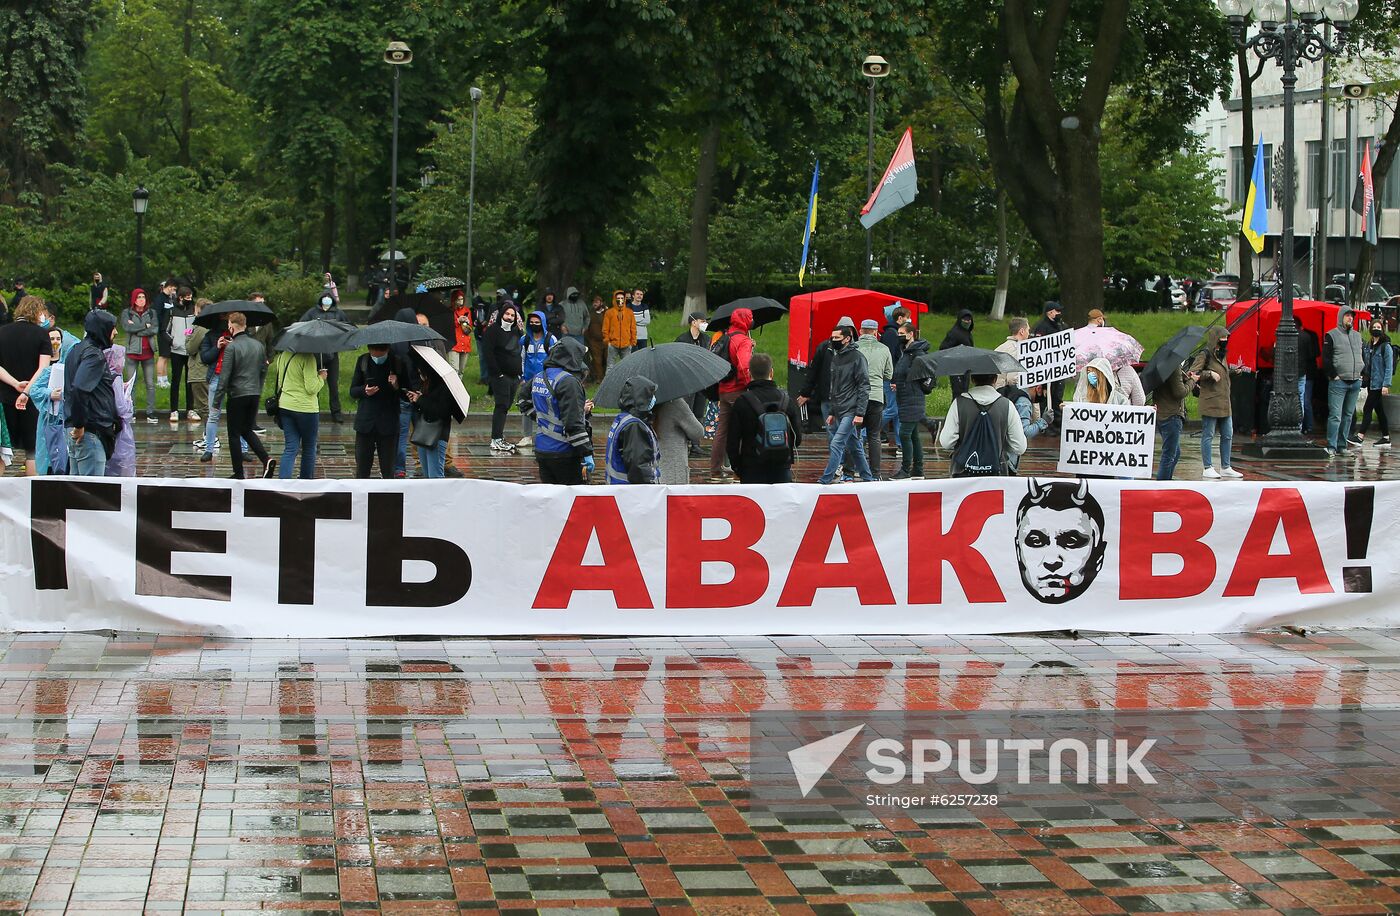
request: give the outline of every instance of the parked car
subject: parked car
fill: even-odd
[[[1184,289],[1180,283],[1173,283],[1171,289],[1171,306],[1173,310],[1184,310],[1187,306],[1187,295]]]
[[[1373,310],[1386,304],[1391,297],[1385,288],[1377,283],[1371,283],[1364,299],[1360,304],[1361,309]]]
[[[1202,288],[1195,308],[1197,312],[1212,311],[1223,311],[1236,302],[1237,296],[1234,284],[1225,284],[1212,281]]]
[[[1346,305],[1350,299],[1348,286],[1337,283],[1326,285],[1323,292],[1323,300],[1329,303],[1341,305]]]
[[[1257,282],[1251,285],[1247,298],[1252,299],[1262,298],[1267,293],[1273,293],[1275,284],[1271,282],[1262,285]],[[1294,283],[1293,290],[1294,300],[1297,301],[1309,298],[1304,292],[1300,286]]]
[[[1240,279],[1238,275],[1226,273],[1221,273],[1213,276],[1210,283],[1228,284],[1237,287]]]

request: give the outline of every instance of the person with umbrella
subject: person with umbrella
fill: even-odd
[[[676,338],[674,342],[709,348],[709,342],[705,335],[708,325],[707,317],[701,312],[695,312],[688,316],[685,327]],[[696,391],[688,400],[693,414],[697,421],[703,422],[708,404],[704,391]],[[690,451],[691,457],[699,457],[699,445],[692,445]]]
[[[267,361],[263,345],[247,332],[248,320],[244,313],[235,312],[227,315],[227,325],[230,339],[225,347],[217,403],[222,406],[224,399],[228,401],[231,461],[234,479],[244,479],[242,442],[246,441],[263,467],[262,477],[271,477],[276,469],[276,460],[270,457],[254,430]]]
[[[294,459],[300,453],[300,479],[314,479],[319,435],[319,395],[328,378],[328,368],[320,364],[318,354],[312,351],[300,352],[296,338],[288,342],[287,337],[297,330],[300,325],[289,328],[277,348],[283,350],[274,360],[270,370],[276,381],[277,411],[275,417],[284,434],[284,450],[280,467],[280,479],[291,479]]]
[[[657,384],[645,376],[635,375],[626,380],[619,396],[620,412],[609,430],[606,444],[605,459],[606,482],[611,485],[658,484],[660,480],[658,445],[655,434],[648,422],[656,405]]]
[[[973,338],[974,320],[973,314],[969,309],[964,309],[959,312],[954,324],[949,330],[940,344],[939,351],[944,351],[959,346],[975,347],[975,343]],[[949,379],[954,399],[968,390],[965,378],[961,376],[954,376]]]
[[[522,386],[519,408],[535,422],[534,453],[541,481],[546,484],[575,485],[585,483],[594,466],[593,448],[588,420],[589,404],[583,382],[587,369],[587,352],[582,344],[570,334],[551,349],[541,372],[535,376],[528,387]]]
[[[198,357],[208,368],[208,414],[203,437],[194,441],[194,448],[201,453],[200,463],[210,463],[219,445],[218,430],[222,414],[218,393],[226,348],[232,339],[227,327],[227,319],[231,313],[243,314],[248,322],[259,321],[269,325],[273,319],[272,311],[261,301],[251,300],[228,300],[204,307],[199,312],[195,324],[210,330],[198,343]],[[246,451],[251,450],[245,440],[240,447]]]
[[[323,289],[314,306],[306,310],[301,317],[301,322],[316,321],[334,321],[349,325],[354,325],[349,317],[338,304],[338,296],[332,284]],[[319,367],[326,370],[325,383],[328,390],[331,421],[338,424],[343,422],[342,406],[339,387],[340,363],[338,354],[325,354]]]
[[[727,440],[735,403],[751,381],[750,364],[755,344],[749,333],[754,323],[753,312],[747,308],[738,308],[732,313],[728,329],[715,345],[720,348],[719,355],[727,359],[734,373],[719,382],[718,389],[719,413],[709,462],[710,480],[723,481],[723,464],[727,455]],[[865,413],[863,404],[859,413]]]
[[[1207,330],[1204,340],[1204,347],[1191,364],[1191,371],[1199,378],[1198,406],[1202,421],[1202,451],[1203,469],[1202,478],[1206,480],[1241,479],[1244,475],[1234,470],[1231,465],[1233,430],[1231,394],[1231,371],[1227,361],[1228,329],[1221,325],[1214,325]],[[1219,435],[1221,468],[1217,471],[1213,466],[1212,448],[1217,434]]]
[[[875,481],[859,438],[869,400],[870,382],[866,360],[855,345],[854,327],[839,325],[831,333],[832,355],[828,371],[830,415],[825,419],[831,431],[828,462],[819,480],[823,485],[833,483],[845,459],[850,459],[861,481]]]
[[[369,344],[368,352],[359,356],[353,371],[349,395],[358,403],[354,422],[356,478],[368,479],[377,453],[382,478],[393,479],[395,475],[394,463],[399,425],[401,393],[400,381],[408,370],[400,358],[391,353],[388,344]]]
[[[1187,373],[1183,367],[1179,366],[1163,383],[1153,390],[1152,397],[1157,410],[1157,428],[1162,441],[1156,480],[1169,481],[1174,479],[1174,472],[1180,457],[1180,438],[1186,419],[1186,399],[1197,377],[1194,373]]]
[[[448,384],[435,373],[420,356],[411,361],[418,368],[420,379],[419,388],[404,393],[413,406],[414,431],[412,441],[417,446],[419,461],[426,479],[440,479],[446,477],[446,459],[452,421],[464,420],[465,416]]]

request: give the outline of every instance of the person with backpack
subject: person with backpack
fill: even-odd
[[[940,447],[952,453],[950,476],[955,478],[982,476],[1008,476],[1012,457],[1025,453],[1027,445],[1021,420],[1013,404],[993,387],[998,374],[973,374],[971,388],[954,399],[945,420],[939,438]]]
[[[1369,342],[1363,347],[1364,381],[1367,394],[1362,411],[1362,421],[1358,436],[1362,440],[1368,431],[1373,410],[1378,418],[1380,437],[1377,441],[1377,448],[1391,448],[1391,442],[1383,398],[1388,394],[1395,367],[1394,351],[1380,319],[1371,321]]]
[[[739,308],[732,313],[729,329],[712,344],[711,350],[729,362],[732,371],[718,385],[716,390],[719,412],[710,458],[710,480],[714,482],[723,481],[723,465],[727,452],[727,438],[735,403],[751,381],[750,364],[755,344],[749,334],[753,324],[753,312],[746,308]]]
[[[652,485],[660,483],[659,449],[655,434],[648,422],[656,405],[656,383],[644,376],[638,375],[630,378],[624,383],[619,396],[620,412],[609,430],[605,453],[605,467],[606,481],[609,485]]]
[[[892,383],[894,400],[898,411],[901,466],[892,479],[924,479],[924,453],[919,431],[925,418],[926,395],[934,388],[934,379],[910,380],[910,372],[915,361],[930,350],[929,342],[920,337],[914,324],[910,322],[901,325],[898,330],[898,338],[902,345],[901,357],[895,368]]]
[[[772,380],[773,360],[769,354],[755,353],[750,364],[752,380],[735,404],[727,450],[730,464],[741,483],[748,484],[792,483],[792,466],[801,443],[801,422],[799,408],[795,401]]]
[[[875,481],[859,439],[859,432],[864,423],[870,398],[870,381],[866,360],[855,344],[854,327],[839,325],[831,333],[832,355],[828,371],[829,391],[829,411],[826,420],[830,433],[828,462],[818,482],[825,485],[833,483],[844,460],[850,459],[861,481]]]

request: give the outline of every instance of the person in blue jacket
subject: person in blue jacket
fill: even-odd
[[[611,484],[660,484],[659,451],[656,438],[649,421],[656,402],[657,384],[646,377],[638,375],[626,380],[619,396],[620,412],[609,430],[605,455],[606,483]]]
[[[529,386],[542,371],[549,353],[558,342],[558,338],[548,332],[548,317],[545,311],[537,310],[530,313],[524,333],[520,336],[521,370],[521,386]],[[518,449],[532,445],[533,424],[528,417],[522,416],[523,437],[517,444]]]

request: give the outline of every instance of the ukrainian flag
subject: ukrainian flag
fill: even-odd
[[[1264,147],[1263,138],[1261,133],[1255,154],[1252,174],[1245,204],[1241,230],[1256,254],[1262,254],[1268,229],[1268,209],[1264,165]]]
[[[802,259],[798,274],[799,286],[803,286],[806,268],[808,263],[811,238],[815,231],[817,216],[818,192],[820,165],[818,160],[815,165],[812,179],[807,217],[804,228]]]

